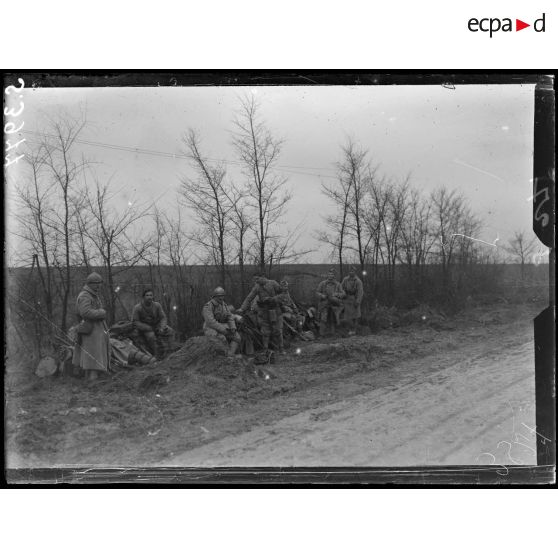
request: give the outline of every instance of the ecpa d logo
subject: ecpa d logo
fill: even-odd
[[[468,20],[468,29],[472,32],[488,32],[491,39],[493,34],[499,32],[507,32],[520,31],[531,26],[532,25],[519,19],[515,18],[515,30],[513,26],[512,18],[480,18],[482,19],[472,18]],[[545,12],[542,16],[534,21],[532,27],[535,32],[545,32]]]

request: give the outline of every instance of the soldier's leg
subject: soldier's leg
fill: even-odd
[[[240,344],[241,340],[240,336],[236,331],[230,342],[228,352],[228,356],[234,356]]]
[[[340,321],[341,307],[334,307],[333,310],[334,318],[334,322],[335,326],[339,326],[340,325]]]
[[[328,311],[328,316],[329,330],[332,335],[334,335],[336,330],[336,320],[335,311],[333,307],[330,307]]]
[[[283,330],[283,317],[280,313],[277,318],[277,321],[273,324],[273,328],[274,342],[278,350],[282,352],[284,351]]]
[[[271,326],[269,320],[270,319],[266,316],[260,319],[260,323],[262,338],[262,342],[263,350],[267,350],[269,347],[269,343],[271,330]]]
[[[156,348],[156,337],[154,332],[152,331],[148,331],[150,332],[143,332],[143,335],[146,342],[146,344],[151,354],[155,356],[157,351]]]
[[[326,308],[321,309],[319,313],[319,332],[320,336],[322,336],[326,335],[327,331],[328,314],[329,310],[328,307],[324,307]]]
[[[160,352],[160,357],[162,358],[166,357],[169,352],[171,347],[171,343],[174,336],[174,330],[168,326],[160,335],[157,335],[157,345]]]

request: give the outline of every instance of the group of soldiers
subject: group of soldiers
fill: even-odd
[[[318,302],[316,316],[311,307],[306,315],[290,295],[288,282],[283,279],[280,283],[261,274],[255,274],[252,288],[238,309],[225,302],[226,291],[221,287],[217,287],[202,311],[204,335],[216,337],[228,343],[228,355],[233,358],[239,351],[249,355],[254,353],[254,338],[246,332],[257,332],[259,348],[267,353],[271,347],[281,354],[285,354],[284,333],[285,328],[300,335],[305,319],[314,316],[317,322],[318,333],[323,336],[340,325],[342,311],[344,320],[349,324],[349,335],[355,335],[357,322],[361,315],[360,309],[363,296],[363,284],[356,274],[356,267],[351,267],[348,275],[340,282],[336,280],[333,268],[329,271],[325,280],[319,283],[316,292]],[[96,273],[91,273],[77,298],[76,311],[80,321],[76,329],[77,335],[71,364],[83,370],[90,379],[95,379],[100,371],[110,370],[111,354],[111,341],[106,321],[106,314],[98,293],[103,279]],[[163,307],[154,300],[153,289],[147,289],[143,292],[141,302],[134,306],[130,336],[133,342],[142,347],[153,360],[162,356],[174,336],[174,331],[169,327]]]
[[[254,278],[254,285],[237,311],[225,303],[225,290],[221,287],[216,288],[211,299],[203,308],[204,334],[210,336],[218,336],[229,343],[229,356],[235,355],[242,342],[241,337],[238,332],[238,325],[242,322],[244,314],[249,310],[255,313],[257,320],[257,326],[261,335],[261,345],[263,350],[269,350],[270,341],[279,353],[285,353],[284,344],[284,328],[285,324],[292,330],[300,329],[304,320],[298,318],[303,315],[289,293],[288,281],[284,280],[278,283],[262,274],[257,274]],[[361,304],[363,297],[363,283],[356,275],[356,268],[352,266],[349,273],[341,283],[336,280],[334,271],[330,269],[326,279],[319,284],[316,293],[318,297],[317,315],[320,335],[325,335],[329,329],[334,331],[336,326],[340,325],[342,311],[344,319],[349,325],[349,335],[355,335],[358,320],[361,316]]]

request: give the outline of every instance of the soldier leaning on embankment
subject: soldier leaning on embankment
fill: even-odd
[[[81,321],[77,327],[77,340],[74,350],[72,364],[84,370],[86,377],[92,380],[96,379],[99,372],[108,372],[110,365],[110,349],[108,328],[105,321],[106,312],[102,307],[102,303],[99,294],[102,278],[98,273],[91,273],[86,280],[86,284],[78,295],[76,302],[76,313]]]

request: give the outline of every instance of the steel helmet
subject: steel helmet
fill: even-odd
[[[217,287],[213,292],[213,296],[224,296],[225,294],[225,290],[221,287]]]
[[[102,278],[98,273],[94,272],[93,272],[86,278],[86,282],[87,284],[92,283],[101,283],[103,282]]]

